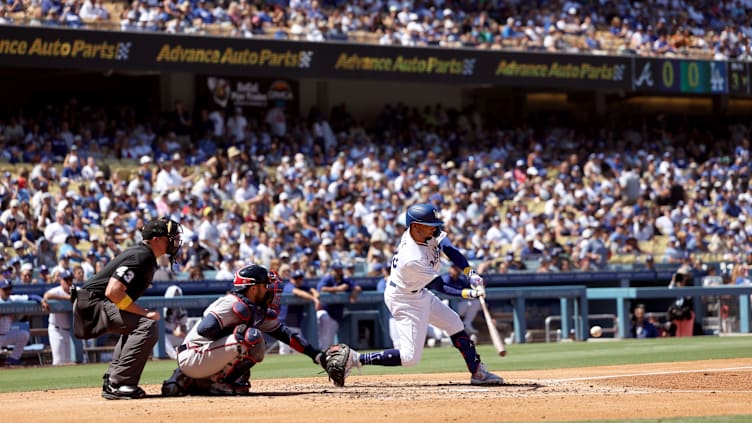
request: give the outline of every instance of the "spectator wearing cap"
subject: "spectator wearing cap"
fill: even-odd
[[[33,263],[35,258],[35,251],[36,249],[34,243],[27,243],[21,240],[16,240],[12,245],[16,255],[16,258],[18,258],[22,264],[27,263]]]
[[[333,343],[338,331],[340,324],[344,318],[345,304],[327,304],[327,296],[323,295],[319,299],[321,303],[317,312],[318,332],[319,347],[323,350]],[[344,275],[344,265],[338,261],[333,261],[330,267],[329,273],[321,278],[318,283],[316,289],[321,294],[349,293],[349,302],[352,303],[356,302],[362,288]]]
[[[50,340],[50,348],[52,351],[52,366],[58,366],[72,363],[71,354],[71,341],[78,342],[82,341],[71,339],[71,314],[66,312],[64,313],[51,313],[49,319],[47,330]],[[59,285],[45,292],[42,301],[42,308],[49,313],[49,300],[53,300],[70,301],[71,288],[73,285],[73,273],[68,270],[60,273],[58,279]]]
[[[17,223],[14,231],[10,233],[9,240],[13,242],[17,241],[21,241],[30,248],[34,247],[34,243],[36,240],[36,236],[35,232],[30,230],[29,225],[30,221],[25,219],[23,220],[17,221]]]
[[[232,212],[228,212],[223,219],[219,215],[218,218],[219,223],[216,224],[216,227],[222,240],[226,240],[234,244],[240,239],[240,227],[242,223],[238,215]]]
[[[645,256],[644,261],[644,265],[646,270],[656,271],[655,261],[653,255],[649,254]]]
[[[69,151],[66,155],[63,161],[63,165],[61,175],[64,179],[65,178],[76,180],[80,179],[83,167],[82,157],[78,153],[78,147],[75,145],[71,146]]]
[[[203,248],[207,250],[210,255],[212,261],[216,261],[219,256],[220,240],[220,233],[214,222],[215,212],[214,208],[207,206],[201,211],[201,220],[197,230],[199,243]]]
[[[14,221],[26,220],[26,217],[21,213],[20,208],[20,200],[15,198],[9,201],[9,208],[3,211],[0,215],[0,221],[7,226],[8,224],[8,220],[12,217]]]
[[[21,265],[20,283],[23,285],[38,284],[39,280],[33,278],[33,271],[34,267],[31,262],[26,262]]]
[[[93,245],[87,252],[84,260],[80,264],[83,271],[83,279],[88,280],[96,271],[96,264],[99,259],[99,254]]]
[[[22,365],[21,357],[24,351],[24,347],[27,343],[30,337],[29,331],[12,325],[17,315],[9,314],[0,315],[0,347],[13,346],[13,350],[6,359],[5,364],[9,366],[14,365]],[[12,295],[13,284],[11,280],[5,279],[0,279],[0,302],[4,303],[11,302],[33,301],[42,302],[42,298],[37,295]]]
[[[601,227],[596,227],[592,229],[585,229],[583,232],[583,237],[585,240],[582,245],[580,256],[580,270],[591,270],[605,269],[609,258],[609,251],[607,247],[606,240],[607,232]]]
[[[312,307],[306,304],[292,305],[283,304],[280,308],[279,319],[294,333],[302,334],[301,326],[303,322],[307,317],[310,311],[316,310],[320,307],[318,291],[308,286],[305,281],[305,274],[301,269],[291,273],[290,267],[283,264],[280,268],[280,274],[283,284],[282,290],[283,294],[290,294],[308,301],[314,305]],[[293,353],[287,344],[279,343],[279,354],[283,355]]]

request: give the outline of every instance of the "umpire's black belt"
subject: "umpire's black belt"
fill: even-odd
[[[401,289],[392,281],[389,281],[389,285],[395,288]],[[411,293],[417,293],[421,291],[421,289],[417,290],[408,291]]]

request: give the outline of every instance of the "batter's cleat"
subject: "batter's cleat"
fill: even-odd
[[[504,382],[502,378],[487,370],[485,364],[480,363],[475,373],[471,377],[471,385],[503,385]]]
[[[352,368],[356,368],[360,370],[362,364],[359,359],[360,355],[358,352],[351,348],[349,352],[348,360],[346,364],[346,371],[348,375],[352,369]]]
[[[143,398],[147,395],[144,390],[137,386],[131,385],[121,385],[110,383],[106,383],[102,392],[102,397],[109,400],[134,399],[139,399]]]
[[[5,364],[7,366],[21,366],[23,365],[23,361],[21,359],[17,359],[9,357],[9,358],[6,359]]]

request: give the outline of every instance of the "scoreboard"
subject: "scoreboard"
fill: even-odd
[[[729,94],[729,87],[728,80],[730,76],[727,71],[729,62],[696,60],[658,59],[640,59],[634,60],[634,70],[633,87],[634,91],[651,92],[665,92],[695,94]],[[746,64],[733,63],[737,65],[742,65],[746,70]]]

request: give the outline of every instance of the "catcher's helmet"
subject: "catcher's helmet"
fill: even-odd
[[[429,226],[443,226],[444,222],[439,217],[438,210],[431,204],[422,203],[413,205],[408,208],[406,214],[406,226],[409,227],[413,223],[417,223]]]
[[[233,286],[236,290],[241,290],[256,284],[261,284],[268,285],[270,282],[269,272],[262,266],[253,264],[240,268],[235,274]]]

